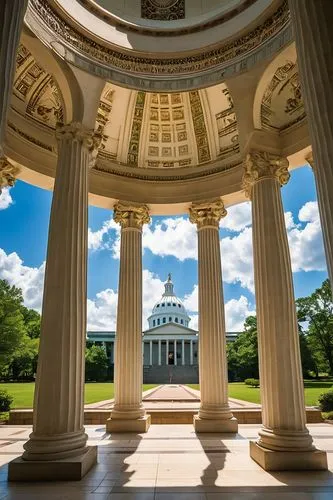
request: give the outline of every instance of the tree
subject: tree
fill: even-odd
[[[258,353],[257,326],[257,321],[255,316],[250,316],[245,320],[244,327],[244,332],[240,333],[235,341],[228,346],[228,367],[230,372],[231,378],[235,378],[243,380],[247,378],[259,378]]]
[[[321,287],[315,290],[309,297],[301,298],[296,301],[299,321],[308,322],[307,341],[316,362],[325,366],[331,375],[333,375],[333,310],[332,291],[328,279],[323,282]]]
[[[94,345],[86,349],[85,360],[85,373],[87,381],[100,381],[106,379],[109,362],[104,348],[99,346]]]
[[[27,335],[32,339],[36,339],[40,337],[41,323],[41,317],[39,313],[33,309],[29,309],[24,306],[21,306],[21,311],[23,315],[26,328]]]
[[[23,301],[22,293],[20,289],[10,285],[6,280],[0,280],[0,369],[2,369],[9,364],[15,352],[21,344],[26,333],[26,330],[24,322],[24,317],[22,313],[21,308]]]

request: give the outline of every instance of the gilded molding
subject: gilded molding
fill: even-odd
[[[146,93],[138,90],[135,106],[131,132],[128,151],[128,166],[138,166],[138,160],[141,131],[143,119],[143,115],[145,104],[146,97]]]
[[[211,160],[211,156],[210,151],[206,126],[202,105],[200,97],[199,91],[195,90],[189,92],[189,96],[191,109],[191,113],[196,141],[197,146],[198,158],[198,162],[199,164],[207,162]]]
[[[227,215],[227,212],[225,208],[222,200],[218,199],[218,200],[199,203],[193,203],[191,207],[189,208],[190,222],[197,225],[198,229],[208,226],[215,226],[217,229],[219,225],[219,221]]]
[[[243,188],[247,197],[251,198],[252,187],[255,183],[267,178],[276,178],[281,186],[289,182],[290,174],[288,170],[289,163],[287,159],[278,155],[263,151],[253,150],[248,153],[244,162],[244,172],[242,184],[242,188]]]
[[[13,165],[4,157],[0,159],[0,195],[1,193],[3,188],[7,187],[11,187],[14,186],[16,180],[16,176],[17,176],[19,172],[19,168]]]
[[[190,72],[205,71],[244,55],[269,39],[283,29],[290,21],[290,14],[287,0],[283,1],[282,5],[261,25],[239,38],[214,49],[198,54],[185,57],[161,58],[148,58],[114,50],[89,39],[73,28],[53,10],[46,0],[30,0],[29,4],[31,9],[40,17],[48,28],[63,42],[74,50],[87,55],[103,64],[109,65],[119,70],[131,73],[158,75],[172,75]]]
[[[141,230],[143,225],[150,223],[149,209],[147,205],[137,205],[129,203],[123,202],[118,202],[113,206],[114,213],[113,217],[115,221],[120,224],[122,229],[131,228],[137,229]]]

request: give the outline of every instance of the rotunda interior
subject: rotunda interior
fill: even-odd
[[[151,215],[188,214],[198,233],[199,315],[199,370],[201,405],[193,423],[196,433],[237,433],[238,423],[228,402],[227,363],[221,262],[218,227],[229,206],[251,198],[260,368],[263,424],[257,441],[250,441],[250,456],[265,470],[327,469],[327,455],[314,447],[306,422],[295,307],[289,250],[279,187],[288,182],[289,170],[313,162],[312,148],[325,167],[331,163],[319,147],[317,108],[328,121],[325,102],[321,108],[311,105],[310,93],[318,86],[313,79],[306,80],[306,64],[317,60],[315,43],[309,45],[312,55],[307,58],[302,21],[308,14],[310,0],[72,0],[4,0],[0,56],[1,68],[0,189],[20,179],[46,189],[54,189],[44,290],[43,319],[32,432],[22,457],[9,464],[10,480],[79,479],[97,462],[96,446],[86,446],[83,401],[83,357],[86,329],[87,210],[89,204],[114,210],[114,220],[121,225],[120,267],[115,368],[115,403],[106,425],[107,432],[148,432],[151,420],[142,403],[142,225],[149,223]],[[323,187],[326,176],[316,171],[327,260],[330,268],[331,196]],[[310,74],[325,79],[324,64]]]

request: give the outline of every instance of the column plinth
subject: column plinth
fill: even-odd
[[[51,212],[43,299],[41,332],[34,404],[33,431],[24,447],[22,458],[9,464],[9,480],[33,480],[80,479],[97,460],[97,447],[86,447],[87,436],[84,429],[84,358],[86,339],[87,216],[88,200],[88,171],[95,142],[93,131],[87,130],[77,122],[57,128],[58,150],[58,159]]]
[[[226,211],[221,200],[198,204],[193,204],[190,210],[190,222],[197,224],[198,236],[198,271],[199,278],[198,282],[199,294],[199,375],[201,399],[201,403],[198,415],[194,417],[194,424],[196,432],[237,432],[238,426],[237,420],[233,416],[228,403],[228,384],[225,325],[221,262],[219,232],[219,220],[226,215]]]
[[[148,209],[145,205],[137,206],[118,202],[114,208],[114,218],[121,226],[121,237],[120,260],[117,315],[115,373],[115,404],[107,423],[107,431],[112,432],[146,432],[150,424],[150,415],[147,415],[142,403],[142,307],[142,225],[150,221]]]
[[[246,158],[243,185],[248,196],[252,198],[252,219],[255,286],[257,310],[260,379],[263,427],[259,432],[259,441],[251,443],[250,450],[251,457],[267,470],[300,469],[323,469],[327,467],[326,454],[316,451],[306,425],[306,418],[297,319],[293,288],[291,264],[280,189],[289,180],[288,163],[286,159],[262,151],[251,151]]]

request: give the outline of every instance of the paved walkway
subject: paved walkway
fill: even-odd
[[[0,483],[0,500],[203,500],[333,500],[333,426],[326,424],[308,425],[317,447],[328,451],[329,472],[286,472],[268,473],[262,470],[249,456],[249,440],[257,438],[260,425],[239,425],[239,433],[235,436],[224,434],[196,435],[192,425],[182,425],[152,425],[147,434],[107,434],[104,426],[85,426],[89,439],[88,444],[97,445],[99,454],[98,463],[82,481],[54,483],[7,483],[7,463],[22,453],[24,443],[32,430],[30,426],[0,426]]]
[[[143,404],[146,409],[161,409],[159,408],[168,409],[197,409],[200,405],[200,391],[181,384],[165,384],[144,392],[143,393]],[[229,398],[229,403],[231,408],[260,408],[260,405],[241,400]],[[85,408],[94,409],[111,409],[114,404],[114,399],[107,400],[85,405]]]

